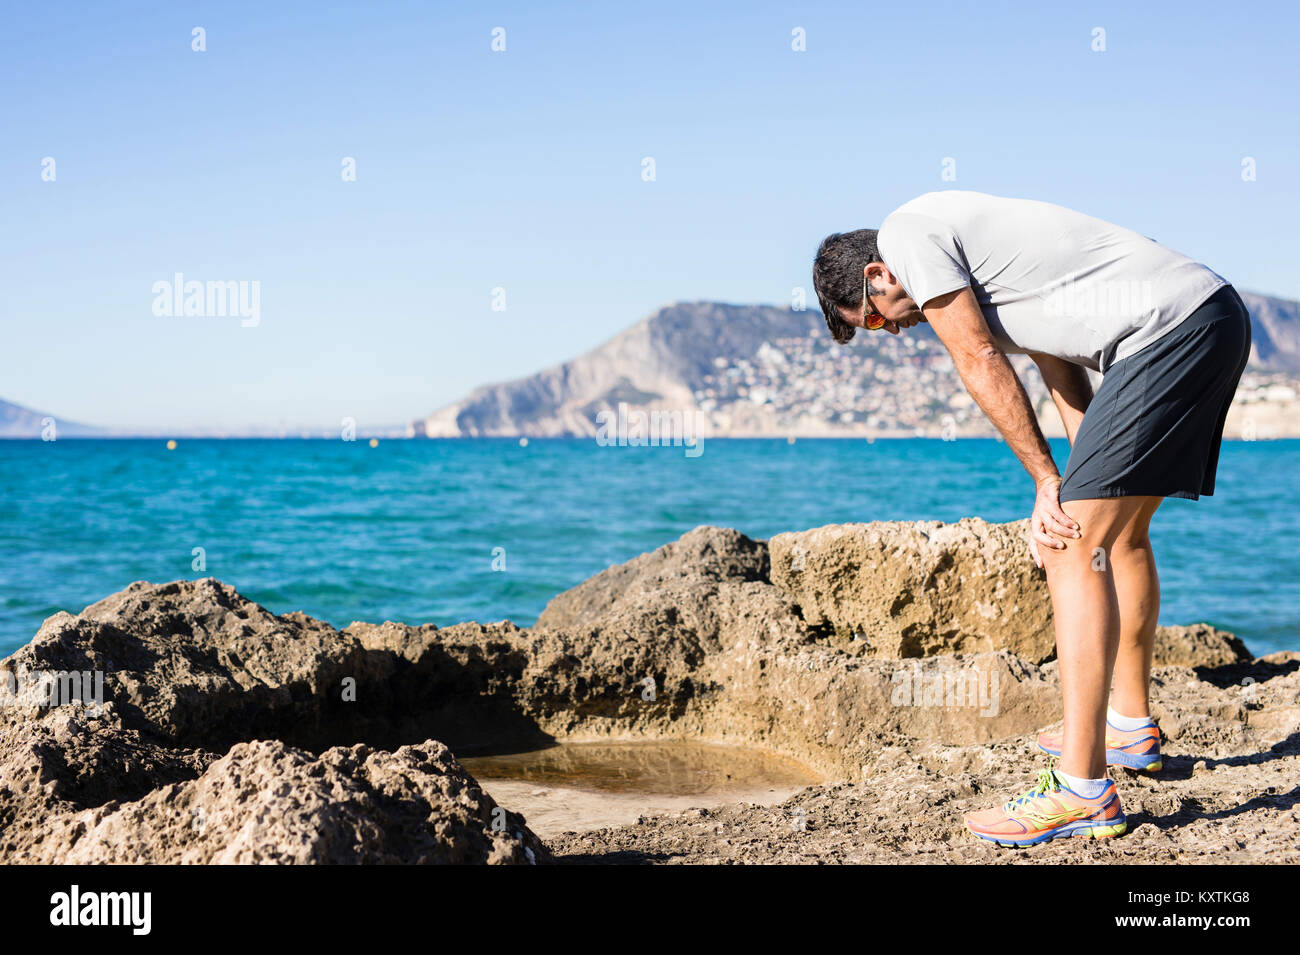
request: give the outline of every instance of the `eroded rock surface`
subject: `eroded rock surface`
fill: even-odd
[[[156,585],[138,582],[74,615],[60,612],[46,620],[33,640],[6,660],[11,668],[24,667],[30,671],[103,671],[123,726],[184,746],[204,745],[223,750],[237,741],[262,736],[296,739],[316,735],[333,714],[330,702],[344,677],[366,677],[366,656],[357,640],[343,637],[333,627],[299,613],[276,616],[219,581],[210,578]]]
[[[476,863],[533,864],[550,855],[517,815],[498,809],[441,743],[432,741],[387,752],[361,746],[331,748],[318,757],[275,740],[238,744],[195,779],[164,786],[131,803],[112,802],[78,813],[53,816],[44,823],[38,838],[10,853],[9,861],[50,863],[419,864]]]
[[[533,863],[550,857],[518,815],[497,808],[442,743],[421,732],[447,711],[421,705],[442,687],[428,683],[404,655],[300,614],[274,615],[215,580],[154,585],[138,583],[77,615],[59,614],[46,621],[34,640],[3,662],[10,686],[29,685],[37,673],[102,672],[104,705],[42,705],[33,692],[11,694],[0,711],[0,859],[17,862],[450,862]],[[437,655],[463,691],[474,661],[457,659],[450,641]],[[418,745],[393,747],[393,752],[346,744],[369,738],[390,742],[404,735]],[[499,662],[496,644],[479,640],[480,676]],[[463,708],[473,712],[475,696],[469,692]],[[504,667],[493,679],[509,680]]]
[[[1006,649],[1036,664],[1054,655],[1054,637],[1045,574],[1028,559],[1024,537],[1027,521],[999,525],[969,518],[953,524],[930,522],[832,525],[808,531],[776,535],[770,542],[772,582],[793,597],[810,626],[829,626],[839,634],[859,637],[873,655],[896,658]]]
[[[840,782],[809,788],[780,807],[734,807],[561,838],[552,845],[569,861],[988,861],[1004,857],[964,835],[959,814],[1028,784],[1036,767],[1035,733],[1059,720],[1060,706],[1046,581],[1025,555],[1022,524],[994,525],[975,521],[832,526],[757,542],[729,529],[703,527],[557,595],[531,629],[503,621],[449,626],[355,623],[342,631],[299,613],[275,615],[214,580],[137,583],[76,615],[58,614],[0,667],[9,673],[101,671],[105,706],[35,706],[29,697],[0,709],[0,862],[546,862],[552,857],[519,816],[494,805],[452,755],[540,747],[556,740],[685,738],[766,748]],[[1300,861],[1295,778],[1300,777],[1300,654],[1253,661],[1236,637],[1206,625],[1160,628],[1153,702],[1167,740],[1167,770],[1158,781],[1122,778],[1121,791],[1145,835],[1099,849],[1060,846],[1053,858],[1160,862],[1182,851],[1249,860],[1265,849],[1278,860]],[[1280,828],[1286,834],[1260,842],[1246,834]]]
[[[1243,642],[1233,634],[1203,623],[1187,626],[1162,626],[1157,628],[1154,655],[1154,665],[1218,668],[1250,661],[1251,655]]]

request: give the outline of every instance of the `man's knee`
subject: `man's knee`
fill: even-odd
[[[1158,498],[1147,498],[1139,507],[1136,513],[1121,529],[1115,539],[1112,548],[1119,558],[1149,559],[1152,548],[1149,533],[1150,522],[1162,500]]]
[[[1053,568],[1071,566],[1088,566],[1092,569],[1102,571],[1108,570],[1111,559],[1112,546],[1103,538],[1082,531],[1079,538],[1066,540],[1060,548],[1040,547],[1039,551],[1045,567],[1050,574]]]
[[[1063,511],[1080,525],[1079,537],[1062,541],[1064,546],[1059,548],[1039,547],[1045,568],[1086,565],[1094,570],[1103,571],[1109,569],[1113,550],[1120,533],[1128,522],[1135,508],[1125,503],[1129,498],[1108,499],[1064,502],[1061,506]]]
[[[1110,549],[1117,559],[1138,558],[1144,560],[1151,554],[1152,548],[1149,536],[1145,531],[1136,533],[1125,530],[1115,540]]]

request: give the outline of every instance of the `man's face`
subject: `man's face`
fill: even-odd
[[[866,329],[868,321],[877,315],[884,320],[883,330],[896,335],[902,328],[909,328],[926,320],[923,314],[898,281],[882,263],[876,262],[866,266],[864,270],[869,295],[861,307],[854,309],[840,309],[840,314],[844,321],[855,327]]]

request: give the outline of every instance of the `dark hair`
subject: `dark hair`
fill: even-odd
[[[822,241],[817,251],[813,267],[813,283],[825,319],[832,336],[837,343],[845,344],[855,336],[856,328],[840,318],[838,308],[855,309],[862,308],[863,269],[868,263],[882,261],[877,248],[878,229],[860,229],[851,232],[831,234]]]

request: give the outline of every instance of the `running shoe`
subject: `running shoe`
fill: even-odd
[[[1106,765],[1123,767],[1131,770],[1155,773],[1163,767],[1160,749],[1160,732],[1154,720],[1135,730],[1122,730],[1115,727],[1108,721],[1106,725]],[[1036,740],[1039,748],[1050,755],[1059,758],[1062,745],[1062,732],[1040,734]]]
[[[1107,838],[1122,835],[1126,830],[1127,824],[1114,783],[1108,779],[1101,794],[1094,799],[1083,797],[1071,790],[1059,774],[1050,769],[1040,771],[1036,786],[1025,794],[1004,804],[1001,808],[966,814],[965,821],[972,833],[978,837],[1008,847],[1031,845],[1062,837],[1082,837]]]

